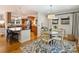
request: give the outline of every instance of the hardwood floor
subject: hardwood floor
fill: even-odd
[[[21,53],[22,52],[20,47],[25,45],[29,44],[34,41],[37,37],[32,33],[31,38],[31,40],[26,42],[20,43],[21,42],[11,43],[13,44],[8,43],[4,37],[5,36],[0,36],[0,53]],[[77,47],[78,51],[76,52],[79,52],[79,46]]]
[[[14,43],[12,44],[8,43],[4,37],[0,37],[0,53],[3,53],[7,52],[5,53],[12,52],[16,52],[14,51],[19,52],[20,52],[20,45],[22,44],[18,43]]]
[[[14,43],[11,44],[7,42],[4,36],[0,36],[0,53],[20,53],[21,51],[20,46],[24,45],[29,44],[34,40],[37,38],[32,32],[31,34],[31,40],[23,43],[18,42]]]

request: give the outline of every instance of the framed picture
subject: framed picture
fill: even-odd
[[[61,18],[61,24],[70,24],[70,18],[68,17],[66,18]]]
[[[60,19],[52,19],[52,24],[58,24],[58,20]]]

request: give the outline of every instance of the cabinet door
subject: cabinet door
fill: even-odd
[[[22,30],[21,33],[21,40],[19,41],[24,42],[30,40],[30,30]]]
[[[7,12],[7,21],[10,22],[11,20],[11,12]]]
[[[22,30],[25,30],[26,28],[26,19],[22,19]]]

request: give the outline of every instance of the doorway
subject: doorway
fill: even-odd
[[[30,18],[31,25],[30,23],[31,27],[31,32],[30,30],[31,36],[31,40],[36,40],[37,38],[37,21],[36,17],[32,16],[28,16],[29,20]]]

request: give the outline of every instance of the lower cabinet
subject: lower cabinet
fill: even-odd
[[[30,40],[30,30],[22,30],[21,33],[20,38],[20,42],[25,42],[29,40]]]

